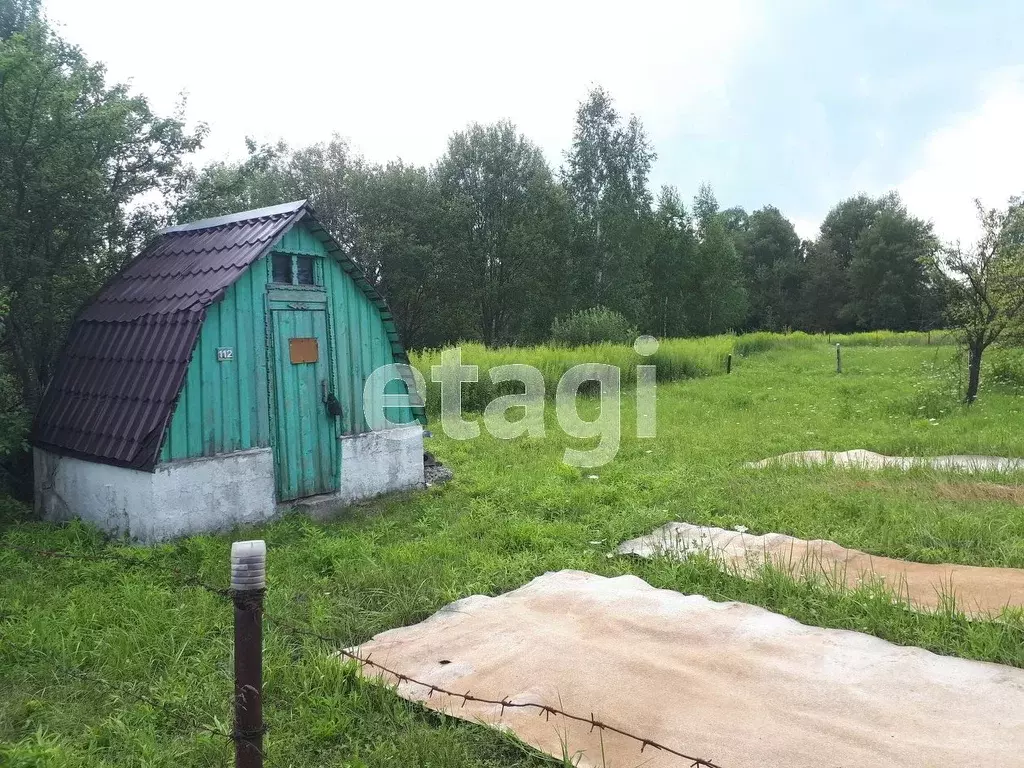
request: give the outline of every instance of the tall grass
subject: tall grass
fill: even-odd
[[[543,375],[546,397],[553,398],[559,381],[568,369],[578,364],[593,363],[615,366],[620,370],[621,382],[626,389],[635,387],[637,365],[656,365],[659,380],[670,381],[708,376],[724,371],[726,357],[732,351],[734,336],[717,336],[693,339],[670,339],[662,341],[654,355],[640,356],[631,345],[605,343],[571,347],[543,345],[489,349],[478,343],[458,344],[463,365],[478,365],[478,382],[463,384],[463,408],[468,411],[480,411],[497,396],[522,391],[522,386],[512,382],[493,383],[489,371],[503,365],[524,364],[536,368]],[[428,383],[427,408],[430,413],[439,413],[440,387],[431,381],[431,366],[441,365],[441,350],[427,350],[411,355],[411,362],[424,376]]]
[[[546,344],[527,347],[488,348],[477,342],[460,343],[462,365],[478,366],[478,381],[462,386],[463,410],[480,411],[497,396],[523,391],[521,386],[511,382],[493,383],[490,370],[503,365],[524,364],[536,368],[543,375],[546,397],[553,398],[559,381],[568,369],[578,364],[593,363],[612,365],[619,369],[623,388],[635,388],[637,365],[656,365],[658,382],[666,382],[710,376],[726,372],[726,356],[744,357],[777,349],[806,349],[838,343],[848,346],[909,346],[952,343],[947,332],[904,332],[877,331],[855,334],[810,334],[799,332],[785,334],[764,332],[696,338],[675,338],[661,340],[656,353],[650,356],[640,356],[631,345],[606,343],[569,347]],[[411,355],[411,362],[423,375],[427,383],[426,403],[428,412],[436,415],[440,409],[440,386],[431,381],[431,367],[441,364],[442,349],[417,351]]]
[[[810,334],[798,331],[786,334],[765,332],[759,332],[735,336],[734,354],[745,356],[774,349],[809,349],[824,343],[853,347],[886,347],[940,345],[954,344],[955,340],[951,332],[941,330],[929,332],[908,331],[910,332],[876,331],[847,334]]]

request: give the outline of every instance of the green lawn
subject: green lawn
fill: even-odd
[[[229,764],[230,744],[204,730],[230,727],[232,610],[217,594],[182,585],[171,569],[225,586],[231,538],[266,538],[269,550],[268,614],[352,644],[387,628],[419,621],[450,601],[475,593],[499,594],[550,570],[573,568],[609,575],[633,573],[657,586],[757,604],[810,624],[853,629],[943,653],[1024,666],[1024,620],[1010,615],[1001,623],[969,622],[957,614],[915,614],[868,591],[838,594],[821,585],[796,584],[775,573],[753,583],[721,573],[707,561],[646,561],[605,556],[616,543],[671,520],[783,532],[908,559],[1024,567],[1024,494],[989,492],[991,484],[1020,487],[1024,477],[943,477],[926,471],[870,473],[821,468],[745,469],[744,462],[794,450],[861,448],[904,455],[962,453],[1024,456],[1024,398],[1011,388],[988,388],[971,410],[956,404],[954,350],[949,346],[848,347],[842,376],[834,372],[834,349],[822,342],[765,351],[735,361],[733,373],[660,385],[658,437],[646,441],[633,438],[633,400],[624,397],[623,441],[616,462],[591,471],[561,464],[563,448],[581,444],[562,436],[551,416],[546,440],[501,441],[485,435],[466,443],[435,436],[428,448],[456,471],[446,486],[362,506],[329,525],[294,517],[231,537],[200,537],[156,548],[115,546],[81,524],[64,527],[21,521],[13,506],[0,532],[3,543],[50,550],[131,555],[142,563],[46,558],[0,550],[0,766],[200,766]],[[423,712],[336,662],[325,643],[292,634],[267,624],[265,702],[268,766],[535,766],[549,762],[498,733]]]

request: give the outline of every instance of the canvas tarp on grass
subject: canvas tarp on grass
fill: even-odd
[[[805,540],[778,533],[757,535],[710,526],[700,526],[682,522],[670,522],[647,535],[624,542],[616,549],[617,553],[649,557],[661,554],[683,559],[695,553],[706,554],[727,570],[748,577],[756,576],[767,563],[796,577],[817,579],[852,588],[876,582],[914,607],[933,610],[945,604],[974,617],[997,616],[1003,609],[1024,607],[1024,569],[973,566],[954,564],[925,564],[878,556],[847,548],[827,540]]]
[[[788,453],[746,464],[752,468],[762,468],[791,465],[800,466],[830,465],[845,468],[875,470],[891,468],[904,470],[923,469],[969,473],[1003,473],[1024,471],[1024,459],[977,455],[955,455],[924,457],[889,456],[861,449],[855,449],[850,451],[836,452],[813,450]]]
[[[654,588],[635,576],[607,578],[573,570],[542,575],[520,589],[498,597],[473,596],[453,603],[418,625],[386,631],[359,648],[358,653],[431,685],[488,698],[537,702],[594,718],[728,768],[801,768],[878,766],[936,768],[967,765],[1022,766],[1024,751],[1024,669],[940,656],[849,631],[814,628],[754,606],[721,602]],[[677,768],[690,763],[619,736],[555,716],[468,702],[404,681],[397,688],[403,697],[461,718],[510,729],[523,740],[552,755],[577,754],[583,768]],[[365,665],[366,675],[381,674]]]

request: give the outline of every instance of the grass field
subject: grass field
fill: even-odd
[[[568,348],[551,345],[539,345],[527,348],[510,347],[489,349],[478,343],[470,342],[459,345],[462,363],[478,367],[478,382],[463,389],[463,409],[479,412],[496,396],[513,390],[506,384],[492,384],[489,374],[492,368],[510,364],[531,365],[542,373],[547,397],[554,397],[558,381],[568,368],[583,363],[597,363],[616,366],[620,369],[623,387],[629,389],[635,387],[636,365],[657,365],[659,382],[671,382],[723,374],[726,368],[726,358],[731,354],[738,358],[778,349],[819,349],[824,345],[840,343],[845,346],[882,346],[947,345],[953,341],[947,332],[903,332],[878,331],[847,335],[813,335],[800,332],[785,334],[763,332],[739,336],[727,335],[691,339],[687,338],[661,340],[654,355],[640,356],[632,346],[607,343]],[[431,384],[431,367],[441,364],[441,350],[427,350],[412,354],[410,362],[420,371],[428,385],[427,408],[432,415],[439,412],[439,389]]]
[[[928,615],[911,612],[870,591],[838,593],[821,584],[797,584],[773,572],[753,583],[724,574],[707,561],[643,561],[605,556],[615,544],[671,520],[778,531],[913,560],[1024,567],[1024,478],[793,468],[745,469],[743,463],[791,450],[860,448],[903,455],[962,453],[1024,456],[1024,397],[1005,375],[969,409],[958,404],[954,346],[847,342],[842,376],[834,371],[834,349],[816,337],[786,344],[743,337],[702,341],[710,358],[741,347],[731,375],[707,375],[659,385],[657,438],[632,438],[633,401],[624,397],[623,445],[614,463],[582,472],[560,462],[565,446],[583,447],[550,425],[545,440],[500,441],[485,434],[466,443],[435,436],[428,447],[456,472],[449,485],[365,505],[330,524],[316,524],[296,515],[239,535],[266,538],[269,550],[268,614],[354,645],[387,628],[419,621],[457,597],[505,592],[546,571],[572,567],[606,575],[633,573],[657,586],[757,604],[809,624],[853,629],[941,653],[1024,666],[1024,619],[1012,615],[997,623],[968,621],[954,611]],[[196,538],[151,549],[112,544],[81,524],[61,527],[26,521],[12,505],[0,534],[5,545],[135,558],[140,562],[46,558],[0,548],[0,766],[201,766],[229,764],[230,744],[205,730],[230,726],[232,611],[220,597],[197,587],[183,587],[171,568],[225,586],[230,536]],[[496,732],[425,713],[338,663],[324,643],[267,623],[265,694],[268,766],[495,766],[540,766],[551,762]],[[544,349],[553,371],[565,363]]]

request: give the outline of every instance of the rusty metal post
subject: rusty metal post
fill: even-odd
[[[266,585],[266,546],[263,540],[233,542],[231,552],[231,585],[235,610],[234,666],[235,670],[235,719],[234,732],[236,768],[263,768],[262,671],[262,624],[263,602]]]
[[[732,355],[731,353],[727,355],[726,366],[726,373],[729,374],[731,373],[732,361]]]
[[[842,373],[841,352],[840,343],[836,343],[836,369],[837,373]]]

